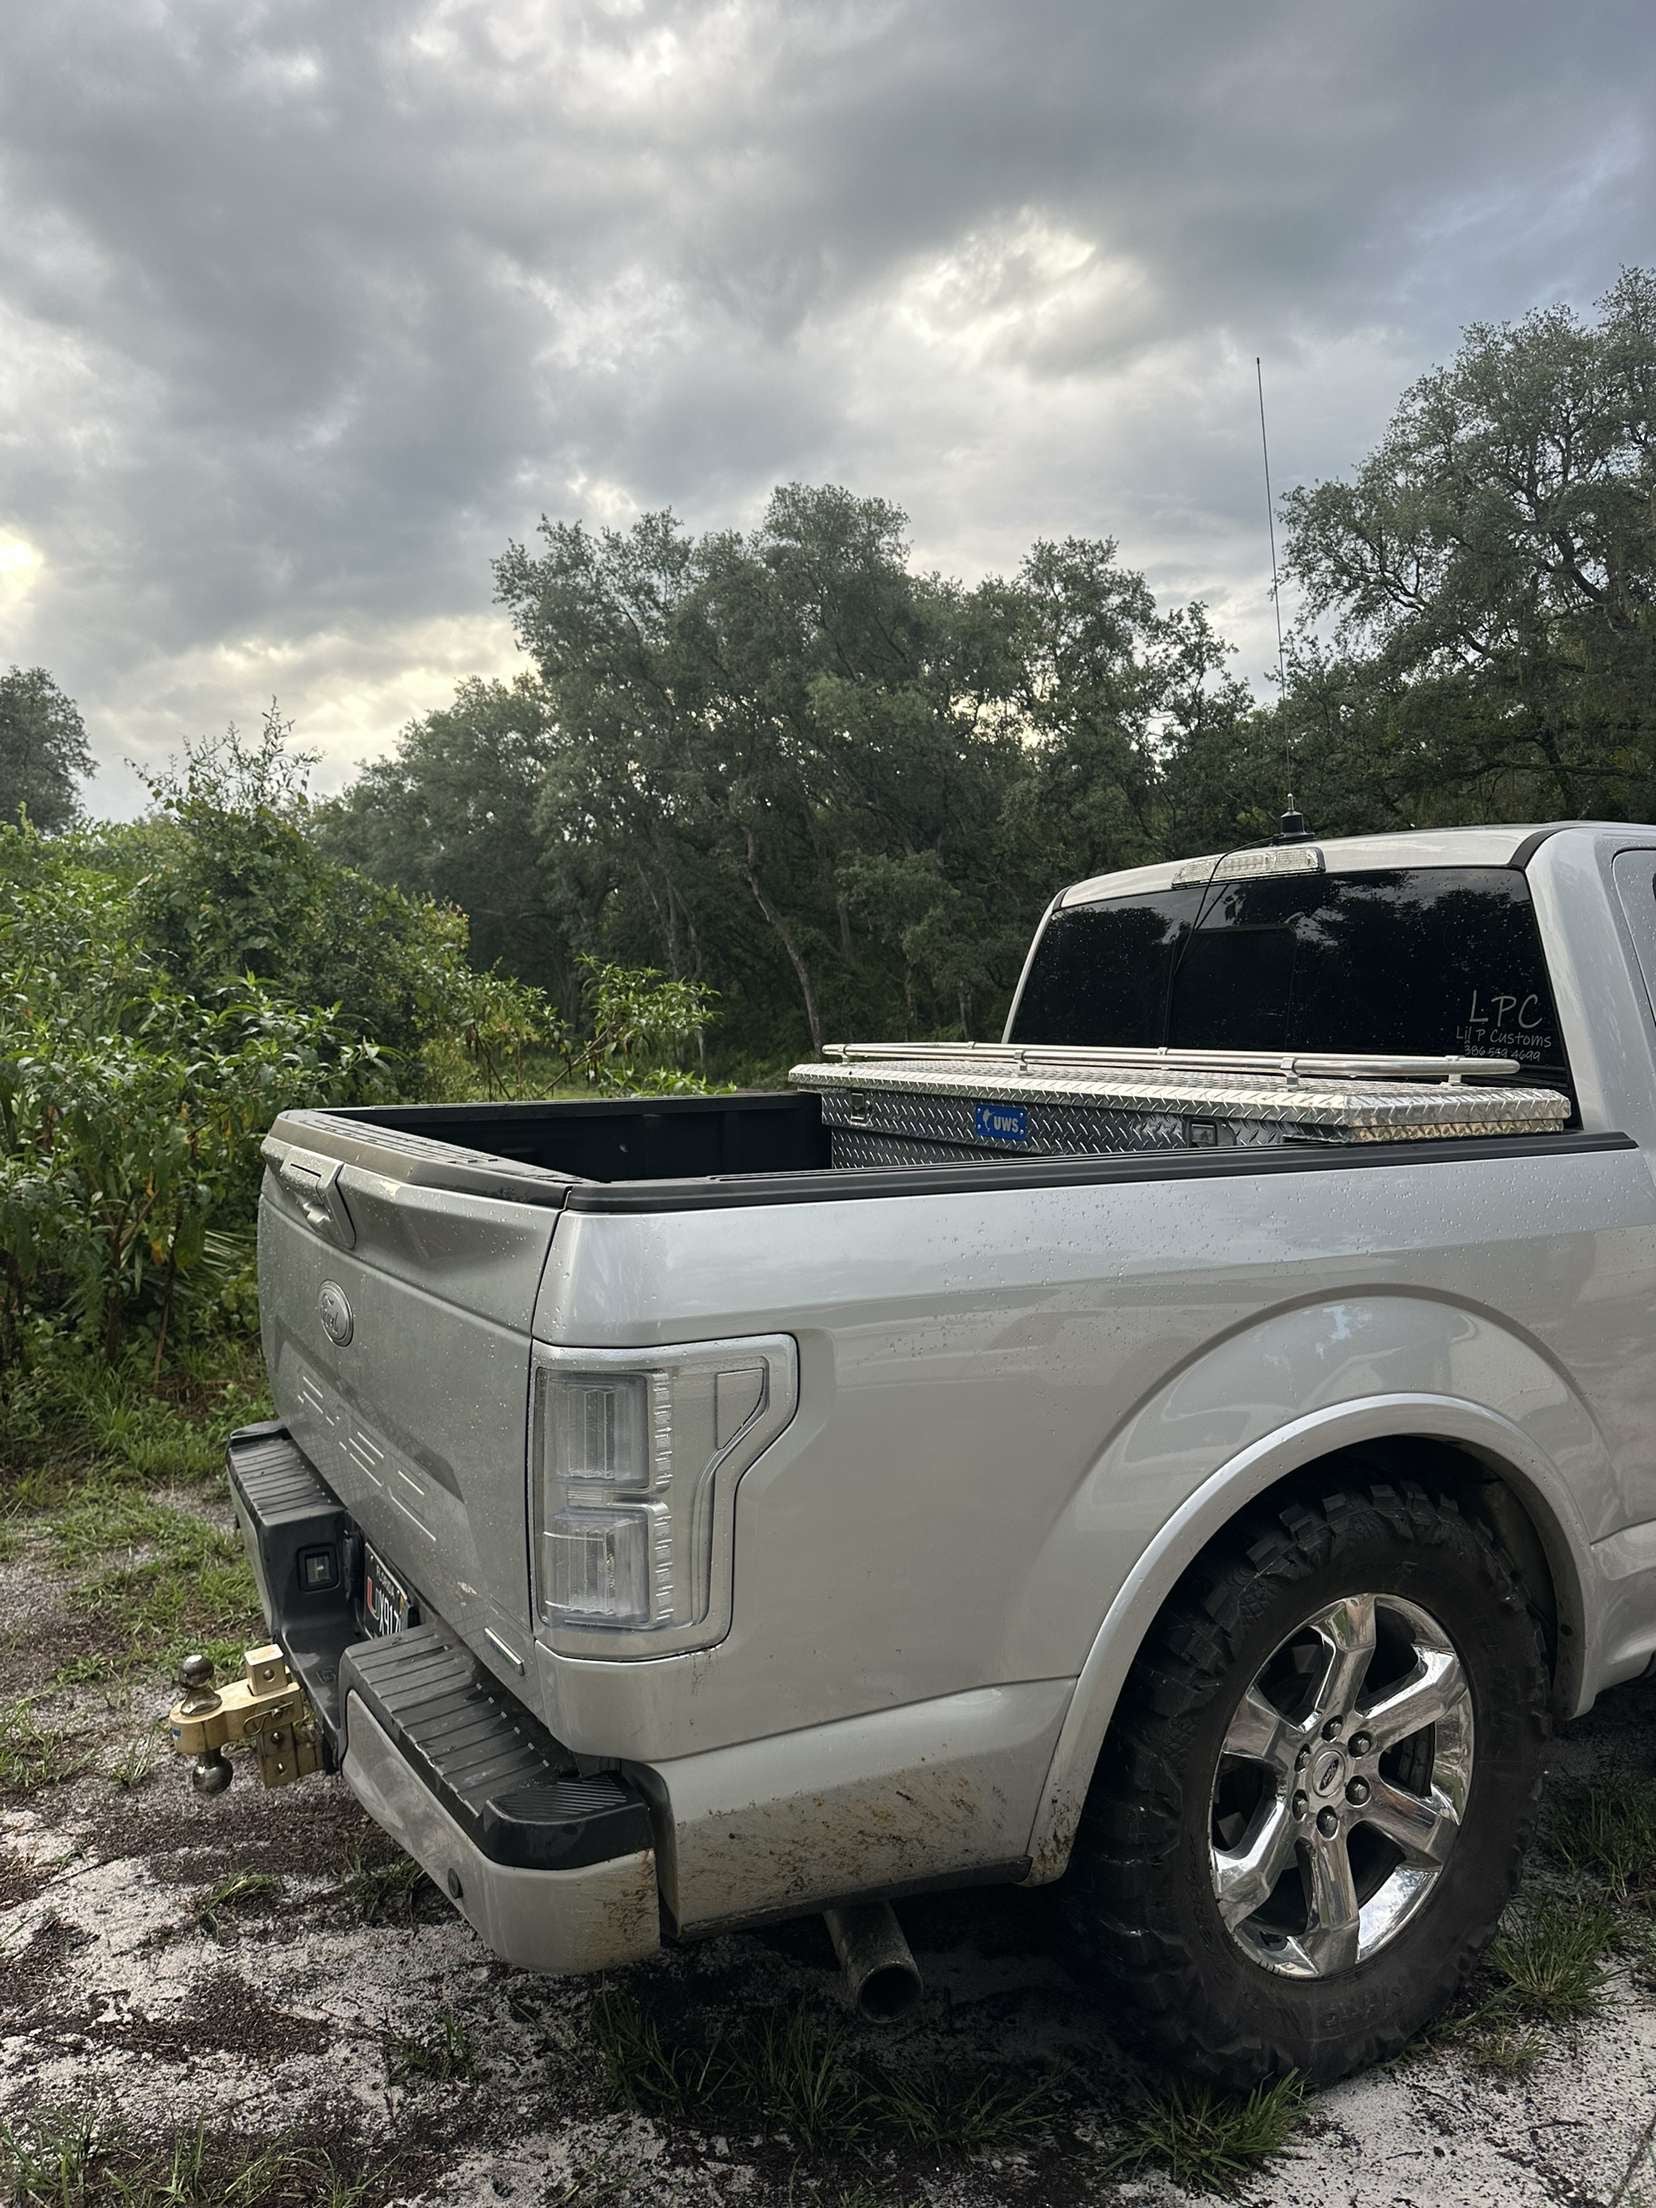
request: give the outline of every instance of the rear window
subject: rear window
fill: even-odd
[[[1435,868],[1351,874],[1271,876],[1129,896],[1056,912],[1041,935],[1009,1036],[1024,1043],[1422,1054],[1456,1053],[1513,1058],[1558,1083],[1568,1081],[1566,1064],[1526,878],[1508,868]]]

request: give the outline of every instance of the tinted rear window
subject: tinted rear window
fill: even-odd
[[[1047,924],[1020,1000],[1010,1039],[1029,1043],[1508,1056],[1562,1081],[1568,1074],[1526,879],[1505,868],[1430,869],[1339,875],[1291,875],[1169,890],[1061,910]]]

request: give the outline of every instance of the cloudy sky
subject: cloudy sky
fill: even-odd
[[[1562,298],[1588,309],[1625,261],[1656,261],[1656,5],[1638,0],[730,0],[59,0],[8,9],[0,76],[0,662],[44,663],[80,702],[103,767],[94,798],[107,811],[136,802],[125,757],[151,758],[280,694],[333,785],[466,674],[509,669],[513,643],[491,604],[490,557],[546,514],[611,523],[668,503],[696,527],[749,521],[777,480],[837,480],[904,505],[919,559],[971,577],[1013,563],[1036,535],[1110,532],[1164,595],[1206,597],[1256,678],[1270,655],[1253,355],[1264,353],[1278,486],[1350,467],[1379,432],[1402,385],[1453,348],[1460,325]]]

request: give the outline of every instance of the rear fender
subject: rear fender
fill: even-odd
[[[1188,1566],[1257,1496],[1318,1460],[1358,1445],[1409,1437],[1438,1439],[1474,1453],[1517,1495],[1535,1526],[1552,1576],[1558,1612],[1558,1707],[1572,1713],[1587,1705],[1600,1682],[1592,1541],[1615,1520],[1618,1483],[1602,1438],[1585,1405],[1537,1348],[1484,1315],[1422,1299],[1377,1297],[1368,1306],[1300,1307],[1218,1344],[1140,1405],[1100,1458],[1054,1535],[1075,1557],[1075,1544],[1095,1544],[1147,1480],[1183,1500],[1165,1514],[1119,1585],[1083,1663],[1035,1817],[1029,1845],[1032,1884],[1058,1877],[1065,1867],[1091,1777],[1123,1684],[1150,1628]],[[1380,1360],[1375,1378],[1401,1362],[1408,1337],[1438,1342],[1438,1358],[1473,1395],[1403,1387],[1316,1405],[1316,1384],[1349,1386],[1353,1373],[1330,1373],[1325,1354],[1333,1336],[1392,1344],[1399,1356]],[[1268,1396],[1297,1379],[1309,1408],[1232,1447],[1216,1470],[1203,1470],[1200,1441],[1268,1409]]]

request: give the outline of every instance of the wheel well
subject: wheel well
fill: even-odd
[[[1431,1493],[1448,1497],[1468,1516],[1480,1521],[1497,1540],[1516,1570],[1543,1629],[1556,1706],[1563,1712],[1571,1705],[1580,1658],[1580,1627],[1569,1588],[1563,1595],[1542,1527],[1508,1466],[1472,1448],[1434,1436],[1400,1435],[1329,1453],[1302,1466],[1251,1499],[1232,1524],[1214,1538],[1222,1544],[1258,1512],[1272,1513],[1285,1503],[1312,1493],[1324,1494],[1346,1477],[1407,1479]]]
[[[1210,1535],[1157,1605],[1156,1617],[1209,1570],[1216,1551],[1247,1547],[1251,1528],[1292,1502],[1308,1502],[1346,1484],[1365,1484],[1380,1480],[1407,1481],[1446,1498],[1490,1532],[1514,1567],[1542,1631],[1555,1717],[1568,1718],[1580,1705],[1586,1661],[1583,1601],[1565,1532],[1540,1500],[1532,1499],[1524,1476],[1496,1454],[1437,1435],[1402,1433],[1323,1453],[1253,1495]],[[1055,1771],[1035,1829],[1032,1881],[1039,1884],[1061,1875],[1105,1745],[1123,1711],[1128,1675],[1125,1670],[1116,1682],[1102,1737],[1086,1764]],[[1134,1659],[1141,1657],[1154,1621],[1138,1636]]]

